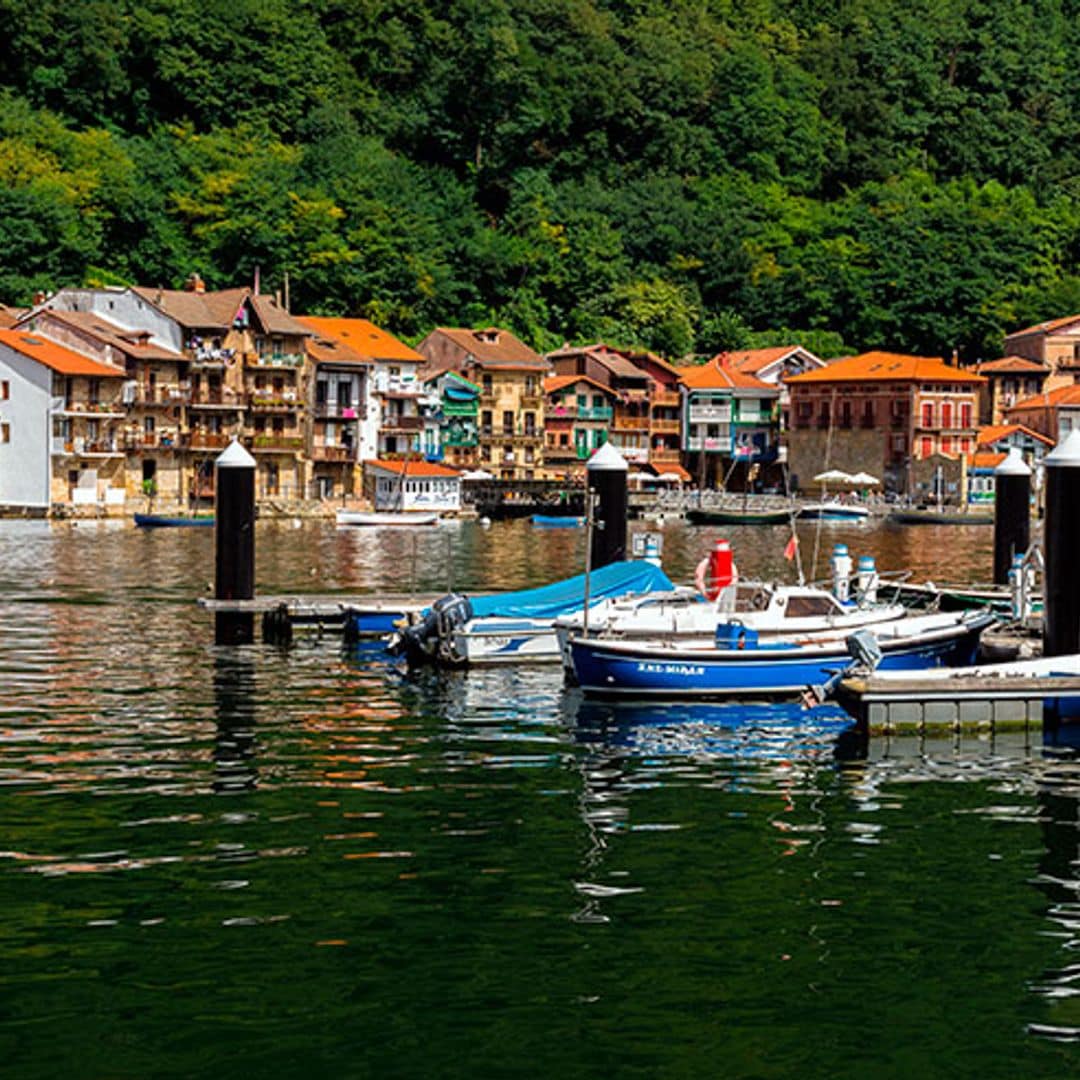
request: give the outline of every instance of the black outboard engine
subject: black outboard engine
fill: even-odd
[[[386,648],[392,655],[399,656],[404,655],[410,667],[431,663],[452,665],[461,663],[464,658],[456,656],[453,644],[453,635],[456,629],[469,621],[473,614],[471,604],[465,595],[450,593],[434,602],[430,608],[392,638]]]

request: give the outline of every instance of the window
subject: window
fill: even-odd
[[[923,403],[921,411],[921,426],[925,428],[932,428],[934,425],[934,407],[932,403]]]
[[[973,426],[973,406],[969,403],[964,403],[959,406],[960,412],[960,427],[965,428],[969,428]]]
[[[151,415],[146,415],[144,418],[144,433],[148,435],[153,435],[155,428],[155,417]]]
[[[953,451],[953,443],[954,441],[952,436],[943,436],[942,441],[942,452],[945,454],[951,454]]]
[[[10,423],[4,422],[0,424],[0,442],[5,444],[10,442]]]
[[[502,412],[502,424],[503,434],[513,434],[514,426],[514,413],[511,409]]]
[[[0,384],[0,400],[9,400],[10,396],[10,385],[8,380],[3,380]]]
[[[864,405],[862,424],[863,428],[873,428],[875,424],[875,411],[873,401],[867,400]]]
[[[949,429],[953,427],[953,407],[951,402],[943,402],[941,408],[942,428]]]
[[[933,438],[926,436],[920,437],[920,457],[925,459],[932,455],[933,450]]]

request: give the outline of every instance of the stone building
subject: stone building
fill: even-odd
[[[976,447],[978,394],[985,378],[945,363],[942,359],[870,351],[788,379],[791,398],[788,462],[793,483],[804,488],[811,486],[811,477],[832,468],[854,473],[862,470],[883,479],[887,490],[916,496],[941,464],[949,474],[944,482],[962,488],[963,461]],[[941,459],[931,466],[922,464],[937,456]]]
[[[468,467],[488,470],[500,479],[515,480],[539,478],[543,476],[544,407],[542,382],[551,369],[548,362],[508,331],[497,328],[472,329],[436,328],[416,346],[425,359],[424,378],[446,371],[453,371],[480,387],[479,410],[479,433],[475,459],[461,462]]]

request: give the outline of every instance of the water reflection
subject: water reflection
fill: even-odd
[[[213,791],[217,794],[238,794],[256,789],[258,776],[255,758],[256,695],[255,664],[248,648],[222,648],[215,650],[213,666],[213,697],[216,716],[216,732],[213,751],[214,769]]]

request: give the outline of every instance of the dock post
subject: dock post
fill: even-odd
[[[235,438],[215,461],[215,598],[219,600],[249,600],[254,598],[255,566],[254,532],[255,512],[255,460]],[[239,645],[252,643],[254,639],[254,615],[250,612],[218,612],[215,617],[215,640],[217,645]]]
[[[994,584],[1008,584],[1010,570],[1014,556],[1026,554],[1030,541],[1030,521],[1031,469],[1023,460],[1018,447],[1012,447],[1002,462],[994,469],[995,487],[993,576]]]
[[[1046,500],[1044,532],[1044,656],[1056,656],[1080,652],[1080,560],[1076,556],[1075,538],[1080,530],[1080,429],[1074,429],[1044,460],[1046,480],[1045,488]]]
[[[627,534],[628,500],[627,488],[628,470],[627,461],[611,443],[606,443],[592,455],[586,465],[588,490],[597,496],[596,518],[590,545],[590,564],[592,571],[625,559],[627,554]]]

